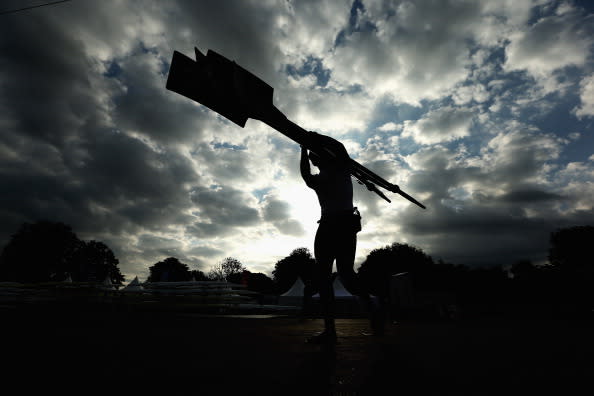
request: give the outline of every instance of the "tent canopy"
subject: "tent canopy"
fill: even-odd
[[[338,275],[335,279],[333,285],[334,294],[335,298],[354,298],[355,296],[350,293],[344,286],[340,280]],[[312,297],[314,298],[318,298],[320,297],[319,293],[317,293]]]
[[[288,291],[281,295],[281,297],[303,297],[304,295],[304,288],[305,286],[303,282],[300,277],[297,277],[297,278],[293,285]]]
[[[143,290],[143,288],[139,281],[137,276],[122,290],[129,291],[138,291]]]

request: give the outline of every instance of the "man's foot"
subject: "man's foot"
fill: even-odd
[[[371,322],[370,320],[370,326],[369,330],[365,330],[361,332],[361,335],[366,336],[377,336],[375,337],[383,336],[385,332],[385,326],[383,322],[381,321],[376,321],[372,320]]]
[[[309,337],[306,339],[306,343],[311,344],[319,345],[324,344],[328,345],[337,343],[337,338],[336,334],[337,333],[324,331],[316,335]]]
[[[384,335],[383,331],[379,332],[377,332],[373,330],[365,330],[360,332],[362,336],[371,337],[380,337]]]

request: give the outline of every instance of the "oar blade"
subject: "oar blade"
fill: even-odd
[[[240,126],[244,127],[248,118],[257,118],[259,114],[269,110],[272,105],[273,88],[257,77],[234,62],[211,50],[207,52],[206,56],[196,49],[196,61],[177,51],[173,55],[166,85],[167,89],[193,100],[207,107]]]

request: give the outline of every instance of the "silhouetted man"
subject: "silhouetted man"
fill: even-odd
[[[348,153],[342,144],[333,139],[310,131],[312,139],[331,149],[334,156],[322,157],[301,147],[300,172],[306,184],[316,192],[321,208],[321,216],[314,244],[314,253],[316,261],[319,292],[323,312],[325,329],[319,334],[308,339],[308,343],[334,343],[336,339],[336,332],[334,319],[334,295],[331,278],[333,262],[336,260],[337,271],[344,285],[352,294],[357,295],[371,308],[369,295],[363,288],[354,271],[354,263],[357,240],[357,232],[361,230],[360,216],[357,210],[353,205],[353,188],[348,166]],[[372,329],[376,334],[382,331],[381,327],[370,310],[372,321]],[[312,164],[319,168],[319,174],[313,175],[310,168],[310,159]]]

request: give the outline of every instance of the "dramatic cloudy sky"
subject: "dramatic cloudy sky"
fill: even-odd
[[[115,251],[124,275],[146,277],[148,266],[171,255],[202,271],[228,256],[236,257],[252,271],[271,272],[276,261],[298,247],[312,247],[319,210],[314,192],[303,185],[298,172],[299,152],[297,144],[253,119],[242,129],[188,99],[164,89],[173,50],[193,56],[194,45],[203,51],[212,49],[243,65],[275,88],[275,105],[300,126],[341,139],[353,157],[428,205],[425,211],[390,193],[391,205],[356,185],[355,199],[364,219],[357,256],[357,266],[371,250],[397,241],[416,245],[437,259],[469,265],[510,264],[519,259],[545,261],[549,233],[559,227],[594,223],[594,9],[588,2],[535,0],[377,1],[258,0],[242,1],[73,0],[61,4],[0,16],[0,240],[3,246],[22,223],[45,219],[69,223],[81,239],[104,241]],[[3,0],[0,11],[44,3],[40,1]]]

